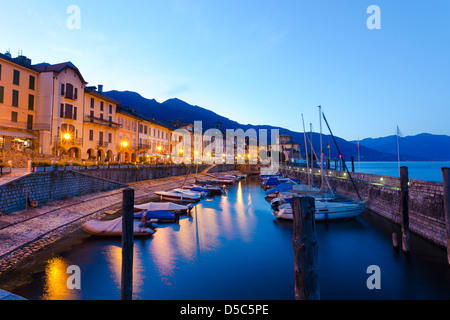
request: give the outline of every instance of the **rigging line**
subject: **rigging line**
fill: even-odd
[[[326,179],[329,189],[333,196],[334,197],[336,197],[331,186],[329,178],[327,177]],[[320,170],[321,168],[321,174],[323,179],[323,175],[322,175],[324,168],[323,170],[323,165],[321,164],[319,164]],[[312,149],[312,153],[313,152],[315,157],[317,158],[317,156],[314,149]],[[324,187],[323,184],[323,180],[322,179],[322,184],[320,189],[321,191]]]
[[[304,135],[305,149],[305,158],[308,171],[308,183],[310,190],[311,188],[311,183],[309,173],[309,167],[308,152],[306,136],[305,126],[304,122],[303,113],[302,115],[302,119]]]
[[[338,152],[341,157],[343,164],[344,168],[347,172],[354,188],[361,202],[362,200],[362,199],[358,190],[352,178],[347,166],[338,146],[335,138],[332,132],[324,113],[322,113],[324,119],[329,130],[333,140]]]

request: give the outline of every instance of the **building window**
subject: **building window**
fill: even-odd
[[[11,121],[13,122],[17,122],[18,120],[18,112],[12,111],[11,116]]]
[[[33,115],[28,115],[27,120],[27,128],[28,130],[32,130],[33,128]]]
[[[0,79],[1,81],[1,76],[2,66],[0,63]]]
[[[100,111],[102,111],[103,113],[104,109],[104,103],[102,100],[100,103]]]
[[[111,105],[109,105],[109,113],[110,113],[114,112],[112,110],[113,106]]]
[[[64,96],[65,92],[65,85],[63,84],[61,84],[61,95]]]
[[[19,92],[17,90],[13,90],[12,101],[12,106],[17,107],[19,106]]]
[[[108,143],[112,143],[112,133],[108,133]]]
[[[73,98],[73,85],[72,85],[68,83],[67,85],[66,83],[66,87],[65,98],[73,100],[74,96]]]
[[[100,119],[103,120],[103,113],[100,114]]]
[[[20,71],[16,70],[14,70],[13,77],[13,84],[18,85],[19,85],[20,81]]]
[[[2,86],[0,86],[0,103],[4,103],[4,87]]]
[[[61,104],[60,107],[60,118],[70,119],[77,120],[77,107],[72,106],[74,105],[66,104]]]
[[[90,101],[90,107],[93,108],[95,107],[95,102],[94,98],[91,98]]]
[[[89,130],[89,140],[92,141],[94,140],[94,131],[93,130]]]
[[[34,90],[35,90],[35,77],[31,75],[30,74],[29,81],[29,89]]]
[[[34,109],[34,95],[30,94],[29,93],[28,108],[28,109],[33,111]]]
[[[90,112],[90,117],[94,118],[94,112],[92,109]],[[91,122],[92,122],[92,121],[91,120]]]

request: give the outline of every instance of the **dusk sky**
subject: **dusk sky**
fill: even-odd
[[[244,124],[265,124],[284,127],[297,131],[303,131],[301,116],[303,112],[307,128],[311,122],[315,131],[319,131],[319,115],[317,106],[321,105],[335,135],[350,140],[395,134],[397,124],[404,136],[424,132],[450,135],[450,0],[421,1],[309,0],[272,1],[258,0],[167,0],[131,1],[20,1],[4,3],[0,12],[0,52],[5,53],[8,49],[15,58],[19,50],[35,63],[47,62],[52,63],[71,61],[78,67],[90,85],[104,84],[104,90],[131,90],[160,102],[176,97],[194,105],[198,105]],[[381,29],[369,29],[366,23],[371,15],[366,10],[371,4],[381,8]],[[80,29],[69,29],[66,22],[71,15],[66,12],[70,4],[80,7]],[[323,122],[323,133],[329,132]]]

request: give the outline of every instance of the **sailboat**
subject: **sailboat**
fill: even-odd
[[[361,212],[365,210],[366,206],[362,203],[352,203],[338,202],[315,200],[315,220],[319,221],[349,219],[357,217]],[[278,206],[278,210],[274,210],[273,213],[277,218],[282,219],[293,220],[293,216],[292,207],[290,203],[286,203]]]
[[[332,197],[331,199],[326,199],[323,195],[324,199],[318,199],[316,195],[325,194],[325,188],[324,179],[325,181],[323,166],[323,154],[321,149],[321,158],[319,166],[321,171],[321,187],[313,193],[311,189],[306,189],[302,192],[298,192],[305,196],[309,196],[314,195],[315,201],[315,219],[318,221],[326,220],[347,219],[356,217],[363,211],[365,210],[366,206],[362,201],[356,202],[344,201],[336,201],[336,199],[328,180],[327,181]],[[291,203],[284,198],[282,200],[278,200],[278,202],[274,209],[273,214],[278,218],[292,220],[293,218]],[[320,145],[322,149],[322,128],[321,124],[322,116],[326,119],[319,105],[320,117]],[[312,151],[315,153],[312,146],[312,141],[310,141]],[[358,195],[361,201],[358,190],[356,189]],[[330,130],[333,140],[336,142]],[[336,143],[336,147],[339,149]]]

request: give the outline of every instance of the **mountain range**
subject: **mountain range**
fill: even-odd
[[[124,106],[130,106],[142,115],[162,121],[174,121],[178,120],[182,123],[194,123],[194,121],[202,121],[203,130],[214,128],[217,122],[222,122],[222,129],[236,129],[240,128],[244,130],[253,129],[258,133],[260,129],[268,129],[268,141],[270,144],[270,129],[277,129],[280,133],[292,136],[292,140],[300,145],[301,154],[305,153],[304,144],[305,138],[304,132],[296,132],[280,127],[265,125],[242,124],[202,107],[190,104],[182,100],[175,98],[167,100],[161,103],[153,99],[148,99],[135,92],[129,91],[118,91],[114,90],[105,92],[103,94],[119,102]],[[392,136],[377,138],[369,138],[361,140],[358,154],[357,141],[349,141],[335,136],[335,141],[331,135],[322,134],[322,143],[325,157],[330,156],[331,160],[338,159],[339,155],[337,148],[347,161],[353,156],[356,162],[359,156],[362,161],[397,161],[397,136]],[[450,136],[428,134],[424,133],[417,136],[399,137],[400,155],[401,161],[408,161],[439,160],[443,161],[450,160]],[[320,134],[307,132],[306,138],[312,141],[313,148],[319,157]],[[330,149],[326,148],[329,143]]]

